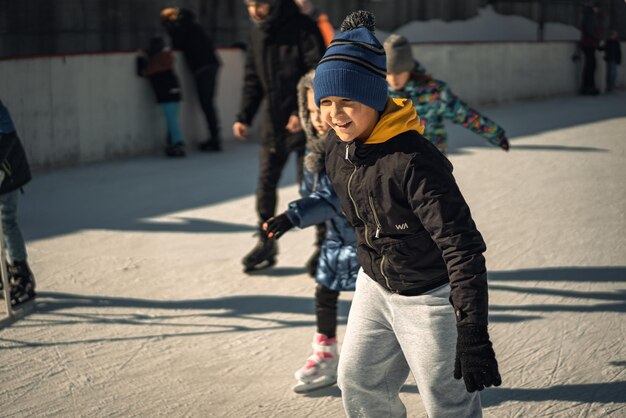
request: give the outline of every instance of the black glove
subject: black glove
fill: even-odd
[[[456,328],[458,332],[454,373],[454,378],[459,379],[463,378],[468,392],[480,391],[487,387],[501,385],[501,377],[498,370],[498,366],[486,326],[461,326]]]
[[[503,137],[502,137],[500,142],[499,143],[499,147],[505,151],[509,151],[510,145],[507,137],[505,136]]]
[[[274,217],[270,218],[262,225],[262,229],[266,232],[268,238],[273,238],[277,239],[281,236],[286,232],[294,227],[293,224],[285,213],[284,213]]]

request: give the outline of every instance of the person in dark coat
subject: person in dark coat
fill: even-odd
[[[25,152],[8,110],[0,99],[0,216],[5,247],[9,259],[7,266],[10,301],[12,306],[17,306],[35,297],[35,279],[29,267],[27,260],[27,253],[23,237],[17,219],[18,198],[21,188],[31,180],[31,173]],[[5,296],[2,282],[0,279],[0,295]]]
[[[139,76],[148,78],[155,94],[156,100],[163,112],[167,122],[167,144],[165,150],[166,155],[172,157],[180,157],[185,156],[183,137],[178,120],[181,96],[181,90],[179,82],[173,69],[174,57],[171,51],[165,47],[165,43],[161,37],[153,37],[150,41],[148,48],[144,51],[140,51],[137,60],[137,72]]]
[[[611,30],[608,38],[605,43],[600,49],[605,50],[604,59],[606,62],[606,92],[608,93],[614,90],[617,77],[617,66],[621,64],[621,49],[619,36],[617,30]]]
[[[205,115],[210,135],[208,139],[200,144],[200,150],[207,151],[221,151],[221,136],[218,116],[214,101],[217,75],[221,63],[215,52],[215,48],[211,39],[196,21],[194,13],[184,8],[166,8],[161,13],[161,19],[162,25],[171,37],[173,48],[182,52],[188,66],[194,77],[198,98],[202,109]]]
[[[292,0],[247,1],[248,12],[253,24],[249,36],[240,111],[233,126],[233,135],[239,139],[246,139],[250,125],[265,98],[267,105],[262,116],[261,136],[260,169],[256,200],[256,207],[260,225],[275,214],[278,182],[291,152],[296,152],[298,159],[299,179],[301,177],[305,140],[298,118],[297,82],[309,70],[315,68],[324,51],[323,39],[314,21],[300,12]],[[274,240],[269,240],[261,232],[258,244],[243,258],[244,270],[251,271],[269,267],[275,263],[277,248]]]
[[[580,46],[584,55],[584,62],[582,80],[582,84],[580,94],[585,95],[596,95],[600,92],[596,87],[595,81],[596,61],[596,51],[599,47],[601,38],[599,25],[597,17],[600,9],[596,2],[591,5],[586,6],[583,10],[583,18],[581,28],[581,37]]]

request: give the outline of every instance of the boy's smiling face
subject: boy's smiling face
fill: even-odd
[[[378,111],[362,103],[345,98],[334,96],[328,96],[321,99],[320,106],[322,120],[330,126],[335,132],[339,139],[345,142],[349,142],[353,140],[364,140],[368,138],[376,125],[379,115]]]

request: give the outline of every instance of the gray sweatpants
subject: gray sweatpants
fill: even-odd
[[[468,393],[462,380],[453,379],[456,338],[456,321],[452,307],[448,300],[450,287],[446,285],[423,295],[407,297],[389,292],[364,273],[362,268],[359,272],[339,361],[338,382],[347,416],[363,418],[406,417],[406,409],[399,397],[399,392],[411,370],[429,418],[451,417],[455,418],[482,417],[479,393]]]

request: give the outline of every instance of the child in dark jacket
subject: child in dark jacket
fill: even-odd
[[[7,266],[10,302],[12,306],[17,306],[35,297],[35,279],[28,265],[26,248],[17,219],[18,196],[21,188],[31,180],[31,174],[26,155],[8,110],[0,100],[0,215],[5,249],[9,259]],[[4,296],[4,288],[0,280],[0,295]]]
[[[293,389],[299,393],[335,384],[338,358],[336,330],[337,326],[337,304],[340,291],[353,291],[359,267],[354,230],[342,214],[339,205],[338,199],[326,174],[324,166],[326,134],[329,128],[321,119],[319,109],[315,104],[313,94],[314,69],[303,76],[298,85],[298,100],[300,121],[307,138],[307,153],[304,164],[304,179],[302,187],[305,197],[290,203],[287,211],[268,220],[264,225],[264,229],[270,238],[278,238],[284,233],[295,226],[304,228],[326,222],[326,236],[322,243],[315,277],[316,283],[315,298],[317,331],[313,338],[313,353],[295,374],[298,383]]]
[[[608,38],[605,43],[600,49],[605,50],[604,59],[606,62],[606,92],[608,93],[614,91],[617,77],[617,66],[621,64],[621,49],[619,36],[616,30],[611,30]]]
[[[436,147],[421,135],[423,128],[411,102],[406,99],[390,99],[387,94],[385,50],[373,35],[374,19],[372,13],[360,11],[348,16],[317,67],[314,83],[315,100],[321,110],[322,118],[331,128],[327,142],[325,166],[346,217],[356,231],[360,265],[338,369],[338,380],[346,413],[350,417],[406,416],[406,409],[398,394],[410,371],[414,377],[428,416],[482,417],[479,390],[502,384],[488,331],[488,293],[484,253],[486,246],[452,174],[452,165]]]
[[[174,62],[174,58],[171,50],[165,48],[165,44],[162,38],[158,37],[153,37],[150,41],[149,48],[145,51],[141,51],[137,59],[137,71],[138,75],[148,78],[155,94],[157,103],[160,105],[166,119],[167,127],[167,143],[165,151],[166,155],[170,157],[185,157],[184,142],[178,120],[179,114],[181,95],[181,91],[179,82],[173,69]]]
[[[394,98],[410,98],[425,129],[424,136],[446,155],[448,150],[447,135],[444,123],[444,118],[464,127],[481,136],[492,144],[498,146],[505,151],[509,151],[509,142],[503,128],[474,109],[469,106],[455,95],[444,81],[433,79],[419,63],[413,59],[410,44],[406,38],[400,35],[391,34],[384,43],[387,59],[387,79],[389,86],[389,95]]]

